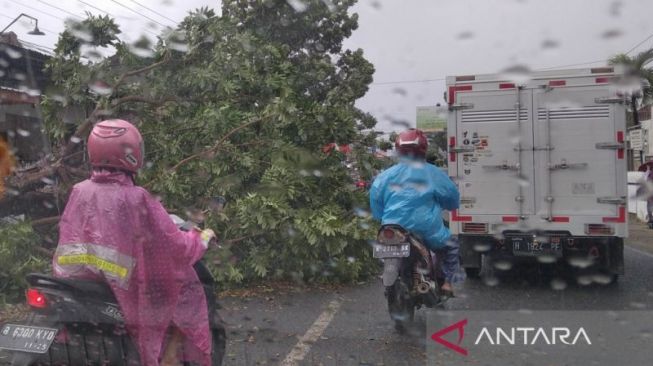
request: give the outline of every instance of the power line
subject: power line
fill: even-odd
[[[78,2],[83,4],[96,10],[106,14],[112,17],[117,19],[118,17],[113,14],[99,8],[85,1],[81,0],[77,0]],[[160,36],[159,35],[147,29],[143,29],[144,31],[149,33],[155,36],[156,37]]]
[[[407,80],[402,81],[400,80],[394,81],[378,82],[374,82],[370,84],[372,85],[387,85],[404,84],[425,83],[430,82],[443,81],[447,79],[445,78],[437,78],[433,79],[427,79],[411,80]]]
[[[115,0],[111,0],[111,1],[132,12],[143,17],[144,18],[149,20],[165,28],[167,26],[146,15],[142,14],[142,13],[135,10]]]
[[[159,15],[159,16],[168,20],[176,24],[179,22],[177,21],[176,21],[162,14],[157,11],[146,6],[139,2],[134,0],[130,0],[130,1],[155,14]]]
[[[83,19],[83,17],[54,5],[53,5],[42,0],[36,0],[39,2],[49,7],[56,9],[60,11],[68,14],[79,19]]]
[[[561,65],[544,68],[537,69],[537,71],[553,70],[554,69],[569,67],[582,66],[600,63],[604,63],[607,61],[604,59],[600,60],[598,60],[571,64]]]
[[[34,7],[30,6],[18,1],[14,0],[9,0],[12,2],[18,5],[38,12],[49,16],[60,20],[65,20],[65,19],[55,15],[49,13]]]
[[[650,35],[642,41],[637,44],[629,50],[626,53],[626,55],[630,54],[632,52],[640,46],[649,40],[653,38],[653,34]]]

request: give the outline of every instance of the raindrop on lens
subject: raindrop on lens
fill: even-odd
[[[623,35],[623,33],[621,30],[617,29],[609,29],[611,30],[607,30],[601,34],[601,37],[604,39],[612,39],[617,38]]]
[[[494,287],[498,285],[499,284],[499,280],[498,278],[493,276],[494,277],[485,277],[483,281],[487,286]]]
[[[80,143],[82,141],[81,138],[80,138],[76,136],[72,136],[70,139],[71,142],[75,144]]]
[[[473,250],[477,252],[481,252],[481,253],[490,251],[491,247],[491,245],[486,243],[477,243],[473,245]]]
[[[495,262],[494,263],[494,267],[502,271],[506,271],[510,270],[513,266],[512,262],[511,262],[507,260],[499,260]]]
[[[531,70],[527,66],[523,65],[515,65],[507,68],[500,72],[502,78],[507,80],[512,81],[519,85],[524,84],[531,80],[532,76]]]
[[[307,9],[308,5],[305,1],[301,0],[286,0],[289,5],[297,12],[303,12]]]
[[[559,291],[564,290],[567,288],[567,284],[564,280],[560,279],[553,279],[551,282],[551,289]]]
[[[10,58],[14,59],[18,59],[22,57],[22,53],[12,48],[7,47],[4,50]]]
[[[456,38],[460,40],[468,40],[473,38],[474,37],[474,33],[470,31],[465,31],[460,33],[459,33]]]
[[[16,131],[18,134],[19,135],[23,137],[27,137],[30,136],[30,132],[26,130],[22,129],[17,129]]]
[[[557,41],[549,39],[545,39],[547,40],[542,41],[541,46],[542,49],[547,50],[555,49],[559,47],[559,43]]]
[[[557,260],[557,258],[555,256],[551,255],[543,255],[537,257],[537,261],[544,264],[551,264],[556,262]]]
[[[105,96],[111,94],[112,92],[112,88],[106,83],[102,81],[98,80],[88,86],[91,90],[99,95]]]

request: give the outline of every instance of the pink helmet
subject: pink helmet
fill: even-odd
[[[138,129],[130,123],[124,120],[115,119],[102,121],[96,124],[90,134],[88,141],[88,153],[90,161],[92,167],[107,167],[120,169],[135,173],[142,167],[144,155],[144,146],[142,137]]]

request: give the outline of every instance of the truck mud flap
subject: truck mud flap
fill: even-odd
[[[491,238],[481,237],[470,237],[461,235],[458,239],[459,241],[459,245],[460,263],[463,268],[481,268],[481,253],[474,249],[475,245],[481,243],[486,243],[486,246],[493,242]]]
[[[386,287],[392,286],[395,282],[398,277],[401,264],[402,258],[385,258],[384,261],[384,268],[382,277],[383,285]]]
[[[607,259],[608,263],[608,268],[611,273],[619,275],[624,275],[625,271],[624,260],[624,245],[623,238],[615,238],[609,243],[608,248]]]

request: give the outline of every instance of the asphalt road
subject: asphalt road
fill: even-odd
[[[224,318],[229,324],[229,341],[226,362],[227,366],[273,365],[425,365],[425,319],[427,310],[418,311],[415,327],[407,337],[396,334],[387,312],[380,279],[366,284],[335,291],[315,291],[274,294],[246,299],[238,298],[224,298]],[[487,284],[479,280],[467,280],[458,285],[457,296],[446,304],[446,309],[498,310],[653,310],[653,250],[653,233],[638,226],[639,233],[630,239],[625,251],[626,273],[616,284],[607,286],[595,283],[588,285],[578,284],[574,276],[561,277],[541,276],[531,271],[518,271],[496,283]]]

